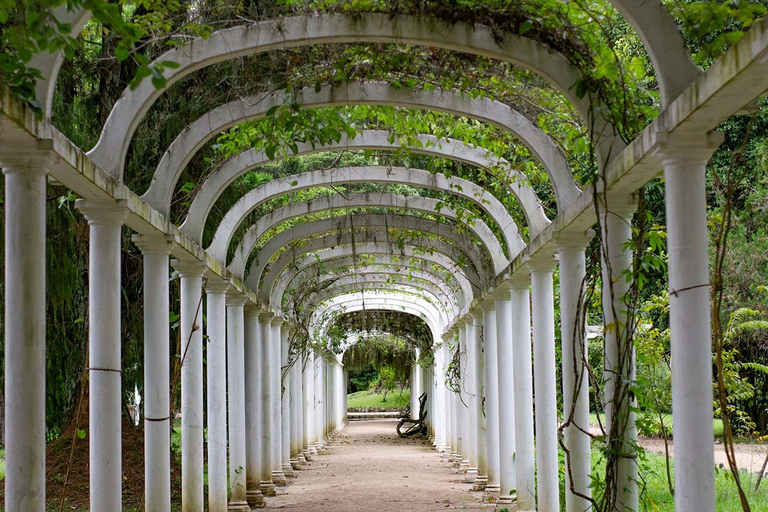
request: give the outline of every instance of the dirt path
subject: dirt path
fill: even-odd
[[[483,509],[480,493],[471,493],[469,483],[465,485],[427,441],[400,439],[395,432],[396,420],[370,420],[350,423],[327,450],[315,457],[309,468],[299,472],[282,494],[267,500],[267,507],[286,511],[339,512],[381,511],[392,512],[406,511],[423,512],[455,509],[476,510]]]

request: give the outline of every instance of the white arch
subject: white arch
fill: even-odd
[[[447,225],[434,223],[425,228],[416,217],[393,215],[363,215],[355,217],[354,224],[350,223],[350,217],[332,218],[306,223],[279,233],[271,239],[259,250],[257,259],[253,262],[246,282],[258,285],[265,269],[276,253],[293,241],[313,237],[309,242],[284,251],[270,267],[265,278],[265,283],[273,283],[284,265],[288,265],[298,255],[311,251],[310,247],[323,247],[350,244],[354,244],[351,250],[357,250],[364,243],[391,243],[389,232],[390,228],[414,231],[431,235],[437,235],[438,239],[427,238],[419,241],[419,249],[426,251],[433,246],[450,258],[455,258],[459,249],[469,257],[483,284],[496,275],[492,271],[488,272],[481,261],[483,257],[479,247],[473,244],[469,238]],[[368,229],[362,233],[353,233],[351,226]],[[439,238],[446,239],[457,245],[450,245],[445,242],[441,244]],[[262,288],[254,287],[261,294],[266,291]],[[410,245],[415,245],[410,241],[405,241]],[[345,230],[339,234],[340,228]]]
[[[434,174],[424,170],[399,167],[372,166],[326,169],[288,176],[271,181],[248,192],[235,203],[225,215],[215,233],[212,243],[207,249],[210,255],[224,264],[230,243],[235,232],[244,219],[261,204],[278,195],[310,188],[345,184],[368,183],[389,183],[404,184],[444,191],[464,198],[474,203],[492,217],[501,230],[507,245],[510,261],[527,246],[519,233],[516,223],[504,206],[492,195],[471,181],[453,177],[447,178],[441,174]],[[203,233],[188,233],[183,225],[179,228],[193,238]]]
[[[439,215],[455,221],[459,218],[453,210],[445,206],[438,208],[440,201],[432,198],[391,194],[375,193],[373,194],[355,194],[348,196],[334,195],[318,197],[310,201],[291,204],[273,211],[262,217],[248,229],[236,248],[233,258],[228,266],[229,271],[240,278],[244,277],[245,268],[250,255],[263,235],[282,222],[302,216],[335,209],[358,207],[383,207],[434,213],[439,211]],[[465,224],[468,230],[472,231],[487,248],[494,266],[494,271],[497,275],[507,267],[508,262],[496,237],[487,225],[480,219],[474,219],[471,224]]]
[[[488,154],[486,150],[466,145],[459,141],[451,139],[439,139],[430,135],[421,135],[417,137],[422,147],[408,147],[409,152],[442,157],[483,168],[497,167],[503,169],[509,181],[509,188],[521,204],[528,224],[531,239],[544,230],[550,223],[536,194],[523,174],[513,168],[507,161]],[[219,196],[236,178],[252,169],[271,161],[264,152],[251,149],[240,154],[227,161],[207,178],[193,200],[182,226],[191,233],[202,232],[209,214]],[[391,150],[403,147],[397,141],[393,143],[389,142],[391,134],[385,131],[369,130],[361,133],[351,139],[345,134],[339,142],[320,146],[309,143],[298,144],[298,150],[293,156],[301,156],[325,151],[378,149]],[[148,199],[154,186],[158,194],[167,194],[165,206],[169,209],[175,181],[167,184],[168,188],[163,190],[159,179],[154,181],[145,195]]]
[[[489,123],[515,135],[542,164],[552,184],[559,210],[563,210],[581,193],[573,180],[566,157],[553,140],[531,120],[508,105],[488,98],[473,98],[455,91],[397,89],[386,83],[366,82],[333,87],[327,86],[316,92],[314,88],[303,89],[291,96],[282,91],[242,98],[213,109],[186,127],[166,150],[156,170],[149,188],[142,198],[162,213],[168,214],[175,186],[186,165],[200,148],[218,133],[243,122],[263,118],[271,108],[296,101],[309,108],[349,105],[383,105],[436,110]],[[218,183],[212,192],[217,192],[224,184]],[[259,165],[262,159],[254,159],[252,165]],[[299,147],[300,153],[306,150],[307,144]],[[206,201],[215,201],[215,197],[206,196]],[[511,181],[515,181],[515,175],[510,175]]]
[[[572,89],[582,75],[565,57],[537,41],[514,34],[508,34],[501,40],[486,26],[465,23],[445,24],[427,16],[399,15],[394,18],[387,14],[369,13],[353,17],[341,14],[326,14],[290,17],[258,22],[246,27],[240,26],[214,32],[207,39],[198,38],[185,45],[167,52],[159,57],[157,61],[174,61],[179,68],[166,71],[167,88],[182,78],[198,70],[215,63],[278,49],[330,43],[361,43],[372,42],[410,44],[443,48],[509,62],[538,73],[570,101],[588,125],[594,125],[596,134],[605,134],[604,144],[615,147],[602,151],[603,156],[616,155],[624,146],[601,115],[596,116],[586,97],[579,98]],[[97,164],[116,179],[121,181],[125,157],[134,132],[140,121],[163,91],[155,88],[150,81],[144,80],[133,90],[127,89],[111,111],[97,144],[88,154]]]
[[[321,265],[325,271],[329,272],[341,267],[362,268],[369,266],[376,268],[385,267],[400,271],[404,269],[413,269],[427,271],[430,264],[439,267],[455,281],[455,286],[446,281],[456,295],[456,302],[462,308],[467,302],[464,293],[465,288],[471,290],[468,280],[464,285],[460,279],[461,274],[457,275],[451,272],[444,264],[454,264],[440,253],[431,254],[427,253],[406,257],[390,254],[366,254],[365,262],[360,262],[361,258],[351,255],[347,251],[336,248],[321,250],[312,254],[303,256],[294,261],[292,265],[283,269],[275,283],[263,283],[272,290],[269,300],[273,305],[281,302],[284,295],[293,281],[305,271],[316,265]],[[419,265],[414,265],[414,260],[418,261]]]
[[[451,250],[444,242],[437,240],[430,240],[429,244],[416,248],[407,244],[401,250],[389,242],[365,242],[356,244],[357,254],[391,256],[399,256],[403,258],[416,258],[436,263],[449,271],[460,286],[465,302],[470,302],[479,288],[470,278],[480,279],[476,274],[457,266],[455,260],[445,253]],[[275,295],[273,289],[278,277],[295,262],[297,269],[307,265],[307,259],[311,258],[315,262],[328,260],[343,257],[354,257],[345,244],[340,244],[333,240],[326,237],[313,240],[301,248],[302,253],[297,255],[291,254],[282,256],[273,263],[260,288],[254,274],[248,278],[247,285],[253,289],[259,289],[259,296],[271,303],[279,305],[283,295]]]

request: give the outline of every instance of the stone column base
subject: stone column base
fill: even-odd
[[[459,473],[462,474],[466,474],[470,468],[469,467],[469,461],[468,459],[464,459],[460,461],[459,466]]]
[[[487,476],[482,475],[478,475],[474,481],[472,490],[480,492],[485,490],[488,480]]]
[[[464,482],[467,483],[474,483],[478,476],[478,472],[477,468],[467,466]],[[460,468],[460,472],[464,473],[462,472]]]
[[[246,501],[233,501],[229,503],[227,508],[228,512],[250,512],[251,508]]]
[[[271,474],[272,478],[272,481],[276,487],[283,487],[287,485],[286,479],[285,475],[282,470],[273,470]]]
[[[484,501],[494,502],[498,501],[499,496],[500,492],[500,484],[486,484],[484,491],[483,497]]]
[[[264,497],[260,489],[251,489],[247,491],[246,498],[247,504],[252,508],[265,508],[266,504]]]
[[[303,469],[302,468],[301,464],[298,458],[298,456],[294,456],[290,461],[291,466],[295,472],[296,471]]]
[[[307,465],[308,460],[303,452],[301,452],[297,455],[297,459],[300,465],[303,467]]]
[[[284,474],[286,478],[295,478],[295,474],[292,466],[289,462],[288,464],[283,464],[282,467],[283,474]]]
[[[270,480],[268,481],[261,481],[260,484],[261,491],[264,496],[268,496],[272,497],[276,496],[276,491],[274,483]]]
[[[510,495],[500,495],[497,501],[497,510],[504,508],[510,508],[508,507],[516,502],[516,494],[512,494]]]

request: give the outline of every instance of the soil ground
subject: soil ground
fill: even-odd
[[[292,480],[284,494],[267,499],[267,507],[285,511],[342,512],[378,511],[395,512],[403,511],[424,512],[455,509],[474,510],[493,508],[490,504],[483,505],[481,493],[473,493],[458,474],[454,474],[448,462],[444,461],[428,441],[413,439],[400,439],[395,432],[397,420],[370,420],[350,423],[341,431],[328,449],[315,457],[308,469],[298,472],[298,478]]]

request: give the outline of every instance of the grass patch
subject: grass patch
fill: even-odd
[[[5,453],[3,449],[0,449],[0,480],[4,480],[5,474],[5,462],[4,457]]]
[[[641,504],[641,510],[664,512],[675,512],[674,499],[668,489],[665,462],[665,456],[646,452],[641,455],[640,472],[641,483],[642,499],[645,505]],[[716,511],[721,512],[742,512],[737,490],[731,474],[728,470],[716,469]],[[759,491],[755,494],[753,490],[757,476],[742,470],[741,475],[742,484],[747,493],[752,510],[768,510],[768,482],[763,481]],[[604,467],[604,461],[600,459],[600,455],[598,450],[593,449],[592,454],[593,467],[600,475]],[[674,459],[671,463],[674,476]]]
[[[387,393],[387,400],[383,403],[383,393],[376,393],[371,390],[366,390],[353,393],[348,395],[347,400],[347,404],[348,408],[360,408],[383,409],[402,408],[408,406],[410,399],[410,389],[405,389],[401,390],[397,390]]]
[[[714,418],[713,422],[714,434],[715,437],[722,437],[724,432],[723,422],[722,419]],[[665,426],[666,426],[671,438],[673,422],[671,413],[663,416]],[[595,413],[590,413],[590,425],[598,425],[597,416]],[[658,425],[656,431],[649,434],[661,436],[661,429]],[[605,415],[601,413],[600,417],[603,427],[605,427]]]

